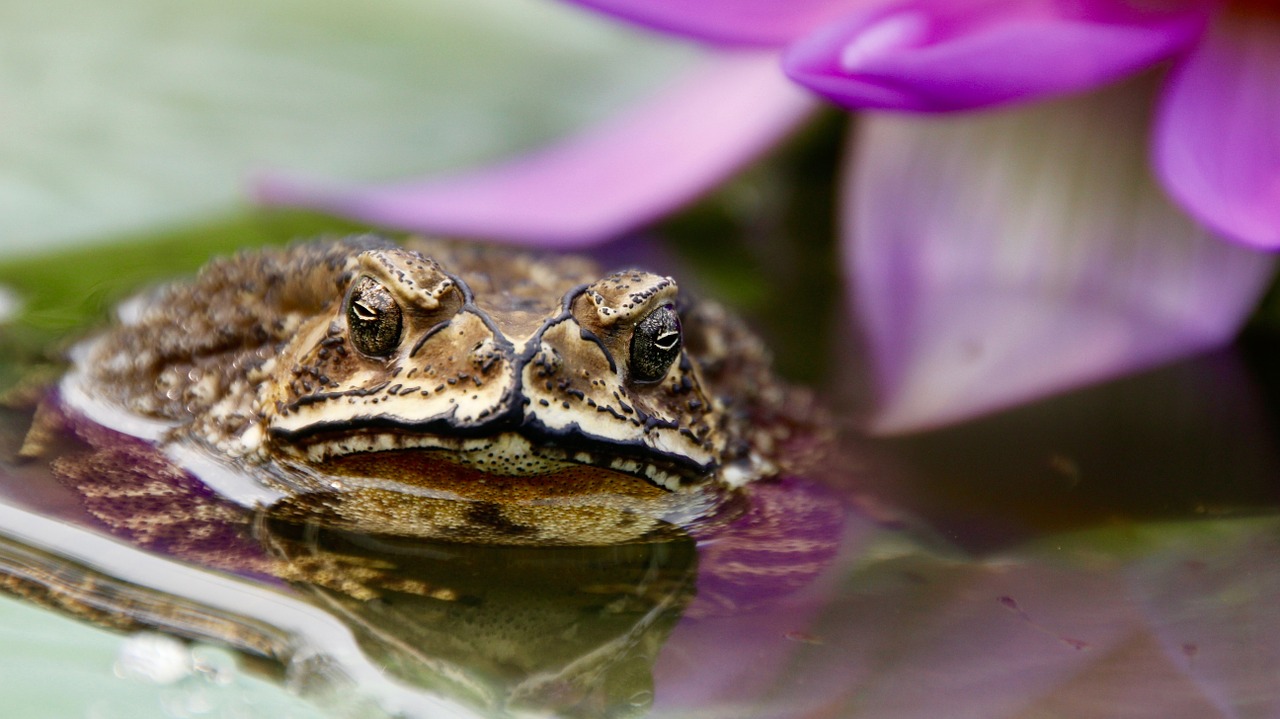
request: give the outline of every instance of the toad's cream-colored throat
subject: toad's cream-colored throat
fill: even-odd
[[[573,467],[593,467],[641,479],[663,489],[677,491],[683,486],[708,478],[711,468],[701,469],[657,460],[632,451],[631,457],[617,448],[603,447],[591,449],[534,443],[519,433],[509,432],[470,438],[414,433],[365,432],[361,433],[344,432],[335,437],[317,438],[293,448],[298,456],[311,464],[322,465],[354,456],[381,453],[424,452],[448,462],[496,476],[532,478],[554,474]]]

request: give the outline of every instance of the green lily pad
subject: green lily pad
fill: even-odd
[[[243,202],[251,173],[268,168],[350,180],[397,178],[465,166],[537,145],[611,113],[654,88],[688,62],[693,50],[638,34],[573,7],[537,0],[309,2],[304,1],[192,3],[144,0],[95,3],[84,0],[54,0],[42,3],[7,3],[0,29],[0,92],[5,98],[5,132],[0,140],[0,251],[11,255],[226,214]]]

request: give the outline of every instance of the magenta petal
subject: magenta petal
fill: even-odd
[[[1070,3],[1053,0],[907,0],[850,15],[791,45],[784,58],[784,69],[791,78],[842,105],[930,112],[959,110],[1069,93],[1104,84],[1131,73],[1187,47],[1203,29],[1208,14],[1201,0],[1142,4],[1144,11],[1114,0],[1085,0]]]
[[[1158,173],[1170,193],[1191,213],[1223,234],[1249,245],[1269,249],[1280,248],[1280,22],[1270,18],[1223,15],[1188,59],[1171,75],[1158,120],[1154,142]]]
[[[952,422],[1185,355],[1229,340],[1262,293],[1274,265],[1270,256],[1220,241],[1172,205],[1149,174],[1144,149],[1150,95],[1142,83],[1131,83],[1082,98],[981,115],[923,118],[882,115],[864,120],[858,139],[853,179],[846,205],[852,214],[846,237],[847,267],[855,285],[854,306],[869,345],[878,397],[871,424],[881,433],[911,431]]]
[[[734,45],[779,46],[795,38],[852,6],[869,4],[872,0],[569,0],[577,4],[592,8],[653,29],[717,43]]]
[[[649,102],[605,124],[529,156],[453,176],[369,188],[331,187],[280,177],[268,177],[257,186],[259,200],[269,204],[313,207],[375,224],[415,231],[565,247],[580,246],[612,238],[659,218],[711,188],[796,126],[812,109],[814,103],[779,74],[773,53],[739,53],[718,56]]]

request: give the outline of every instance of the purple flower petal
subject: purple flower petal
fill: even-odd
[[[1208,14],[1202,0],[1129,4],[1112,0],[1083,0],[1067,3],[1049,0],[907,0],[852,14],[791,45],[784,58],[784,69],[793,79],[844,106],[931,112],[967,109],[1063,94],[1108,83],[1187,47],[1202,31]]]
[[[717,56],[648,103],[598,127],[529,156],[453,176],[375,187],[328,187],[302,180],[269,175],[257,185],[258,199],[269,204],[313,207],[380,225],[417,231],[564,247],[580,246],[612,238],[659,218],[711,188],[795,127],[813,109],[813,102],[778,73],[774,53],[736,53]]]
[[[576,4],[592,8],[653,29],[721,44],[772,47],[780,46],[852,7],[870,4],[871,0],[571,0]]]
[[[1167,189],[1188,211],[1221,233],[1249,245],[1270,249],[1280,248],[1280,81],[1280,22],[1273,17],[1237,17],[1225,12],[1193,53],[1172,74],[1160,110],[1154,141],[1157,170]]]
[[[867,335],[879,398],[871,424],[882,433],[916,430],[962,419],[1192,353],[1228,340],[1262,292],[1272,268],[1271,257],[1219,241],[1171,204],[1149,175],[1144,150],[1150,91],[1143,81],[1081,98],[999,113],[941,119],[879,116],[863,122],[855,152],[858,160],[848,198],[847,266],[855,287],[855,310]]]

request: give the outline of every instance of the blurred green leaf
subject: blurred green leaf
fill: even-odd
[[[588,13],[543,0],[383,0],[312,3],[302,1],[192,3],[152,0],[15,2],[0,2],[0,96],[6,130],[0,138],[0,253],[46,249],[52,243],[90,240],[159,226],[181,224],[235,210],[254,171],[270,168],[351,180],[397,178],[455,168],[531,147],[609,114],[658,85],[689,60],[693,50],[639,35]]]
[[[213,256],[232,252],[239,248],[279,243],[326,234],[345,234],[363,229],[355,225],[319,215],[292,212],[248,211],[225,219],[122,238],[94,246],[67,249],[27,258],[0,261],[0,284],[16,292],[21,304],[13,332],[29,332],[46,341],[106,316],[110,307],[140,286],[193,272]]]

